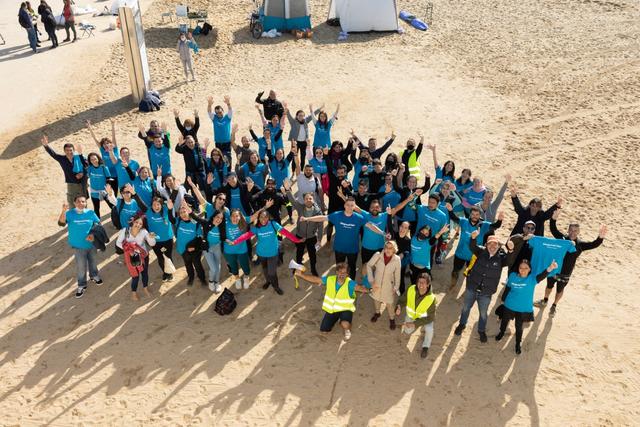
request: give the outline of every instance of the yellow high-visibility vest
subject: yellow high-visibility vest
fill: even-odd
[[[427,312],[430,307],[435,301],[435,297],[433,294],[429,294],[425,297],[421,301],[417,308],[415,307],[416,295],[416,285],[412,285],[407,291],[406,313],[411,319],[415,320],[419,318],[427,318]]]
[[[418,160],[417,155],[415,149],[410,155],[408,161],[408,166],[410,176],[415,176],[419,180],[421,180],[421,166]],[[403,149],[400,153],[400,158],[401,160],[404,153]]]
[[[349,286],[350,280],[348,277],[336,292],[336,276],[327,276],[327,281],[325,295],[322,307],[323,310],[328,313],[332,313],[344,311],[355,311],[355,297],[351,297],[349,293]]]

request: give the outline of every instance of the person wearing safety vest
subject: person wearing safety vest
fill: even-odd
[[[415,176],[419,182],[422,176],[421,167],[419,160],[423,147],[424,141],[424,136],[420,135],[420,141],[416,148],[416,141],[412,138],[407,139],[406,149],[400,151],[399,156],[401,160],[401,163],[405,165],[403,181],[405,183],[409,176]]]
[[[312,284],[323,285],[326,287],[322,308],[325,313],[320,326],[320,331],[325,334],[331,331],[334,325],[339,321],[344,331],[344,341],[351,339],[351,329],[353,314],[355,309],[356,292],[369,293],[369,289],[363,286],[359,285],[352,279],[348,277],[348,265],[343,262],[336,264],[336,275],[323,276],[322,278],[303,274],[300,270],[296,271],[296,276]]]
[[[399,298],[396,308],[396,315],[400,316],[402,304],[405,304],[406,317],[401,331],[406,334],[410,334],[422,326],[424,327],[424,337],[420,354],[421,358],[426,358],[434,335],[434,327],[433,323],[435,319],[436,309],[436,299],[431,290],[431,278],[428,273],[424,273],[417,277],[417,284],[411,286],[407,289],[406,293]]]

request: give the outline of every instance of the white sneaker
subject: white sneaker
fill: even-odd
[[[321,245],[319,242],[315,244],[315,247],[316,251],[319,251],[321,247]]]
[[[208,286],[210,290],[210,291],[215,292],[216,287],[216,283],[214,281],[210,281],[208,282]]]
[[[242,281],[244,289],[249,289],[249,283],[248,278],[247,280],[244,276],[242,279]]]
[[[216,281],[215,286],[215,291],[213,292],[217,293],[220,293],[222,290],[222,286],[218,283]]]
[[[349,330],[345,330],[344,333],[344,339],[345,341],[349,341],[351,337],[351,331]]]
[[[75,294],[75,298],[82,298],[82,297],[86,291],[86,287],[78,287]]]
[[[241,279],[237,279],[235,282],[235,286],[237,290],[243,289],[242,288],[242,283]]]

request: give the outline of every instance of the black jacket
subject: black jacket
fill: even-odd
[[[280,209],[288,203],[288,199],[280,192],[276,191],[271,191],[266,189],[256,193],[252,198],[254,209],[256,210],[260,209],[265,206],[267,200],[272,199],[274,203],[267,211],[273,219],[273,220],[279,223],[281,222],[280,214]]]
[[[186,172],[192,173],[205,172],[205,163],[204,159],[203,152],[199,144],[196,142],[192,151],[184,144],[180,144],[176,145],[175,150],[178,153],[182,154],[184,159],[185,167]]]
[[[95,223],[92,227],[89,234],[94,236],[93,244],[95,248],[99,251],[106,251],[106,244],[109,243],[109,238],[107,233],[103,226],[99,223]]]
[[[534,234],[538,236],[544,236],[544,223],[552,217],[554,211],[558,208],[556,204],[552,205],[547,211],[540,210],[535,216],[531,215],[529,207],[523,207],[518,197],[516,196],[512,198],[514,209],[518,216],[517,221],[511,233],[511,235],[522,233],[524,225],[528,221],[532,221],[535,223],[536,227]]]
[[[175,122],[177,127],[184,138],[188,136],[192,136],[196,142],[198,142],[197,133],[199,129],[200,124],[200,120],[198,116],[196,116],[194,121],[194,125],[192,129],[188,130],[186,129],[180,121],[179,117],[175,117]]]
[[[282,103],[276,99],[275,101],[268,97],[262,101],[261,97],[264,92],[259,92],[256,98],[255,102],[263,105],[265,119],[271,120],[273,116],[277,115],[281,119],[283,118],[284,110]]]
[[[603,242],[603,238],[597,237],[596,239],[590,242],[586,242],[579,239],[575,240],[575,247],[576,251],[572,253],[566,253],[563,262],[562,268],[560,274],[564,276],[570,276],[574,270],[577,259],[583,251],[598,248]],[[550,221],[550,228],[553,236],[558,239],[569,240],[569,236],[562,233],[558,230],[556,222],[553,218]]]
[[[477,245],[476,239],[471,238],[470,243],[470,248],[472,252],[477,258],[473,267],[467,279],[466,289],[477,292],[481,295],[490,296],[496,292],[499,282],[503,267],[507,265],[507,254],[504,250],[499,249],[494,256],[490,256],[488,250],[484,247]]]

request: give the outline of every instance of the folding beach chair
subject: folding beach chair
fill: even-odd
[[[95,25],[89,23],[83,22],[81,22],[79,26],[79,27],[82,32],[80,36],[80,38],[95,36],[92,32],[96,29]]]

